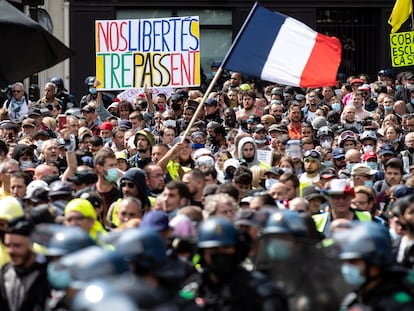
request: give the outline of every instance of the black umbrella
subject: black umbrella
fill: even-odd
[[[22,80],[27,77],[33,74],[48,68],[74,55],[74,51],[68,48],[39,24],[25,15],[5,0],[0,0],[0,39],[2,43],[0,50],[0,86],[5,86],[11,83]]]

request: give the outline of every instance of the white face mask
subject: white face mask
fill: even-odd
[[[274,184],[278,183],[278,180],[273,178],[268,178],[270,179],[266,179],[265,182],[265,186],[266,190],[269,190]]]
[[[373,146],[369,145],[365,145],[367,146],[363,146],[363,149],[364,153],[370,152],[373,151]]]
[[[325,149],[330,148],[331,148],[331,142],[328,140],[323,140],[325,141],[321,141],[321,147]]]

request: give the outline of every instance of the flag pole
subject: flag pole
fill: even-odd
[[[238,33],[230,48],[220,66],[215,76],[214,76],[203,97],[193,116],[182,137],[181,142],[183,142],[188,134],[193,125],[196,120],[198,115],[204,107],[205,100],[207,99],[212,89],[220,77],[224,69],[226,61],[230,56],[234,48],[237,44],[242,34],[250,21],[251,18],[259,4],[258,4],[257,0],[254,4],[241,28]]]
[[[198,116],[204,107],[204,104],[206,100],[211,92],[214,86],[217,82],[221,75],[223,71],[222,66],[220,66],[212,80],[209,85],[203,97],[187,127],[183,135],[182,134],[181,142],[183,142],[196,121]]]

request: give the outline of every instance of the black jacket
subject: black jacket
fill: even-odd
[[[47,263],[36,263],[27,269],[23,270],[15,268],[9,263],[1,268],[0,281],[0,305],[2,311],[31,311],[44,310],[45,303],[50,293],[50,288],[47,279],[46,269]]]

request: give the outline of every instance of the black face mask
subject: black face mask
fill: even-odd
[[[218,277],[221,279],[225,279],[232,275],[235,270],[236,270],[237,266],[236,258],[234,254],[229,254],[217,253],[212,255],[211,254],[211,259],[212,263],[208,267],[209,271],[213,273]]]
[[[409,153],[413,154],[414,152],[414,147],[407,147],[407,149],[409,152]]]

